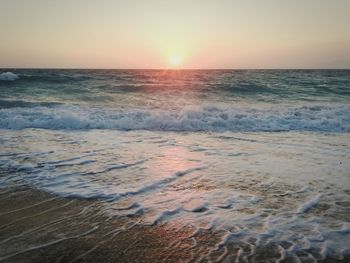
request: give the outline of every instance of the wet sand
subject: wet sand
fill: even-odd
[[[210,262],[275,262],[279,256],[274,248],[258,248],[252,256],[251,249],[243,244],[234,244],[230,246],[220,248],[216,245],[220,242],[223,233],[218,232],[212,233],[209,228],[196,231],[190,226],[179,230],[176,226],[169,223],[160,223],[150,226],[138,224],[143,216],[117,217],[108,215],[108,207],[98,200],[80,200],[60,197],[26,187],[26,186],[11,188],[2,188],[0,194],[0,262],[7,262]],[[339,260],[329,258],[318,262],[349,262],[350,258]],[[297,262],[290,258],[286,258],[283,262]]]
[[[194,231],[190,227],[181,231],[172,230],[170,225],[141,226],[137,224],[137,218],[115,218],[106,216],[99,201],[90,201],[67,199],[55,196],[36,190],[24,187],[3,189],[0,194],[0,261],[7,262],[161,262],[185,262],[198,260],[197,255],[201,254],[198,248],[193,247],[193,240],[186,238]]]

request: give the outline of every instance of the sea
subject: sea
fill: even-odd
[[[189,238],[193,238],[204,229],[223,233],[220,241],[202,254],[204,262],[213,251],[223,250],[223,258],[229,257],[230,246],[236,246],[238,253],[237,262],[247,262],[252,255],[264,255],[262,248],[268,248],[275,256],[264,261],[313,262],[326,259],[343,260],[350,255],[350,70],[120,70],[0,69],[0,188],[25,184],[36,189],[71,199],[99,200],[107,212],[118,218],[126,217],[146,226],[169,224],[180,230],[188,225],[196,230]]]

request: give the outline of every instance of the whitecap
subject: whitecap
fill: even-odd
[[[18,75],[15,74],[11,72],[3,72],[5,73],[1,73],[0,76],[0,80],[5,81],[13,81],[19,78]]]

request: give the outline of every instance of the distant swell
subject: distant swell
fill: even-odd
[[[265,131],[269,132],[280,131],[310,131],[333,132],[350,132],[350,106],[346,105],[329,107],[322,106],[269,109],[241,108],[206,106],[189,107],[179,111],[147,110],[129,110],[125,111],[106,108],[93,108],[78,106],[62,106],[44,107],[39,106],[28,108],[14,108],[0,109],[0,128],[8,129],[40,128],[57,130],[104,129],[134,130],[177,131]]]

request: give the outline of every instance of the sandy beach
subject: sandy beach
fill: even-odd
[[[108,217],[105,210],[101,208],[99,201],[86,201],[63,198],[23,186],[19,187],[2,189],[0,193],[0,262],[7,262],[209,262],[235,262],[244,255],[247,262],[266,262],[273,261],[282,255],[274,252],[272,247],[261,248],[249,256],[252,251],[250,247],[243,244],[237,244],[224,249],[213,250],[224,234],[219,231],[213,232],[209,229],[194,232],[194,228],[190,227],[179,230],[171,224],[167,223],[147,226],[137,224],[139,217],[127,218]],[[326,259],[317,262],[331,263],[348,262],[350,258],[346,257],[342,260]],[[291,259],[286,259],[280,262],[296,262]]]
[[[5,262],[123,262],[187,262],[196,258],[196,252],[197,248],[193,248],[193,243],[190,238],[184,241],[191,233],[192,229],[182,229],[182,231],[174,231],[169,224],[148,227],[137,225],[137,218],[123,220],[105,216],[105,211],[99,207],[98,201],[87,201],[67,199],[52,195],[25,187],[14,188],[2,189],[0,196],[0,233],[1,238],[0,261]]]

